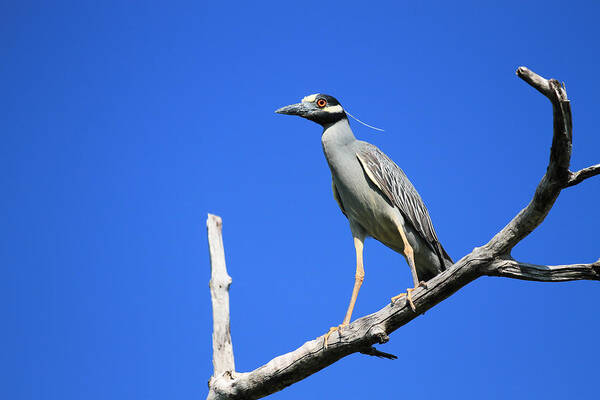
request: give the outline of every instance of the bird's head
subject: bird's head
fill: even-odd
[[[279,109],[274,112],[281,114],[296,115],[305,118],[324,126],[324,127],[335,123],[347,117],[341,105],[334,97],[324,94],[313,94],[303,98],[300,103],[294,104]]]

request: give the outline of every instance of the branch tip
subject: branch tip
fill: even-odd
[[[214,214],[208,213],[207,216],[207,226],[212,221],[218,228],[222,228],[222,218],[219,216]]]

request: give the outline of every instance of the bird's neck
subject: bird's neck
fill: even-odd
[[[336,151],[357,140],[356,139],[351,129],[347,118],[344,118],[330,125],[325,126],[322,135],[322,144],[326,156],[331,153]]]

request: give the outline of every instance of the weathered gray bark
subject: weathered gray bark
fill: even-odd
[[[575,173],[569,170],[572,140],[572,130],[570,104],[565,89],[555,80],[547,80],[524,67],[517,69],[517,75],[543,94],[551,101],[553,108],[554,132],[549,164],[546,173],[540,182],[530,203],[484,246],[475,249],[448,269],[427,282],[427,288],[420,287],[411,293],[416,312],[412,310],[405,298],[387,306],[375,313],[361,318],[329,337],[328,348],[324,348],[324,336],[309,341],[296,350],[280,356],[249,373],[234,373],[228,318],[226,334],[221,340],[213,338],[215,360],[220,358],[221,343],[230,343],[225,348],[223,358],[231,360],[223,367],[218,367],[215,361],[215,372],[209,383],[209,399],[258,399],[280,390],[322,369],[348,355],[356,352],[388,358],[393,356],[374,349],[373,344],[387,342],[389,334],[439,303],[473,280],[486,275],[537,281],[553,282],[573,280],[600,280],[600,260],[590,264],[582,264],[551,266],[534,265],[513,260],[510,254],[512,248],[536,228],[548,214],[562,189],[575,185],[592,176],[600,174],[600,164],[589,167]],[[213,298],[213,313],[224,313],[225,307],[215,307],[215,295],[211,287]],[[222,326],[217,327],[215,316],[215,335],[223,335]],[[209,227],[209,241],[216,240],[221,243],[221,239],[210,235]]]
[[[230,330],[229,293],[229,289],[232,279],[228,274],[226,268],[223,243],[222,238],[222,223],[221,218],[215,215],[209,214],[207,221],[207,226],[209,246],[209,250],[211,262],[211,278],[209,285],[211,294],[213,313],[213,363],[214,373],[209,382],[209,386],[215,386],[220,379],[231,379],[235,370],[234,358]]]

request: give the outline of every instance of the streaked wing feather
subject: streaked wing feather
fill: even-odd
[[[370,180],[375,184],[388,199],[388,200],[400,210],[405,218],[431,247],[432,249],[437,251],[439,241],[434,229],[427,209],[420,196],[401,168],[397,166],[394,162],[376,147],[368,143],[364,142],[357,152],[357,157]]]

